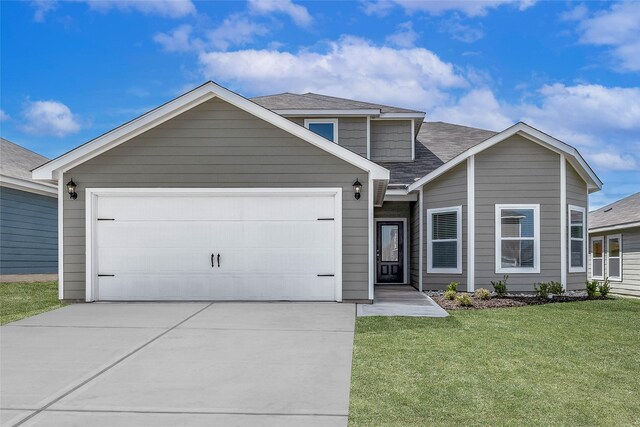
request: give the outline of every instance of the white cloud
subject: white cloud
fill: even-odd
[[[603,169],[623,171],[633,170],[637,170],[638,164],[635,158],[629,154],[622,155],[608,152],[599,152],[588,155],[588,159],[596,165],[602,167]]]
[[[295,4],[290,0],[249,0],[249,8],[253,13],[260,14],[270,14],[276,12],[284,13],[290,17],[298,26],[305,27],[310,26],[313,20],[307,9],[303,6]]]
[[[386,38],[387,42],[398,47],[405,48],[409,48],[414,46],[416,42],[420,35],[415,31],[414,31],[412,22],[408,21],[400,24],[397,31]]]
[[[535,0],[525,0],[521,1],[513,0],[393,0],[409,13],[418,12],[424,12],[433,15],[439,15],[451,11],[457,11],[471,17],[486,15],[489,10],[506,5],[516,6],[521,11],[533,6],[536,2]]]
[[[246,17],[240,14],[235,14],[226,18],[220,26],[215,29],[208,32],[207,37],[211,46],[217,49],[225,50],[234,45],[243,45],[252,42],[255,36],[262,36],[268,33],[268,29],[263,25],[253,22]]]
[[[179,18],[190,15],[195,14],[196,10],[194,3],[190,0],[72,0],[76,2],[88,4],[91,9],[105,12],[114,9],[126,11],[137,11],[145,14],[156,15],[172,18]],[[35,8],[34,19],[37,22],[43,22],[46,14],[57,7],[58,0],[34,0],[30,3]]]
[[[169,33],[157,33],[153,36],[153,40],[157,43],[161,45],[164,50],[168,52],[183,52],[200,49],[203,45],[202,39],[191,39],[192,27],[189,25],[183,25],[176,28]]]
[[[394,6],[394,3],[390,0],[377,0],[372,1],[362,1],[362,8],[363,12],[367,15],[373,15],[381,17],[386,16]]]
[[[505,112],[505,106],[500,104],[491,90],[486,89],[474,89],[464,95],[454,104],[437,107],[432,111],[427,111],[427,120],[432,121],[442,121],[490,130],[501,130],[513,124],[513,119],[507,116]]]
[[[466,87],[467,83],[464,77],[457,72],[452,65],[441,60],[438,56],[424,48],[408,48],[398,49],[374,45],[368,41],[354,37],[345,37],[330,43],[327,52],[320,53],[304,50],[294,53],[271,50],[242,50],[230,52],[215,52],[201,53],[199,58],[204,76],[213,80],[230,83],[244,94],[268,94],[283,91],[303,92],[312,91],[343,97],[349,97],[376,102],[394,103],[403,106],[423,109],[442,104],[449,99],[445,89]]]
[[[471,43],[483,38],[485,34],[482,28],[469,26],[461,23],[459,19],[456,18],[443,21],[439,27],[439,31],[450,34],[453,39],[467,43]]]
[[[2,122],[10,120],[12,118],[2,109],[0,109],[0,122]]]
[[[78,132],[82,128],[77,116],[73,114],[69,108],[64,104],[57,101],[49,100],[47,101],[34,101],[28,103],[22,113],[24,121],[22,128],[25,132],[36,135],[49,135],[61,137]]]
[[[615,3],[606,11],[600,12],[589,17],[585,8],[574,10],[564,15],[565,18],[579,21],[578,28],[581,43],[586,44],[612,47],[611,54],[615,59],[619,71],[640,71],[640,2],[623,2]]]

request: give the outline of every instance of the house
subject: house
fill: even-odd
[[[47,158],[0,137],[0,281],[43,280],[55,280],[58,268],[57,223],[57,187],[53,181],[37,181],[31,178],[31,170],[47,161]]]
[[[284,94],[247,99],[214,83],[209,82],[33,170],[34,179],[59,179],[61,227],[60,298],[71,300],[294,300],[373,301],[375,284],[410,284],[420,290],[440,289],[453,280],[469,291],[509,274],[509,289],[531,291],[535,282],[557,280],[570,289],[582,288],[586,279],[586,215],[589,195],[603,185],[575,148],[521,122],[498,133],[442,123],[425,122],[423,112],[313,94]],[[569,243],[569,236],[580,235],[582,243]]]
[[[632,195],[589,213],[588,220],[590,242],[589,257],[590,257],[588,278],[598,280],[609,279],[612,288],[612,292],[627,295],[640,296],[640,192]]]

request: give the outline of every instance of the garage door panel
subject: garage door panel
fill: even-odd
[[[303,248],[310,245],[329,249],[334,247],[334,221],[210,221],[117,221],[98,221],[98,243],[100,248],[129,248],[133,247],[146,248],[162,247],[167,248],[200,248],[207,252],[218,248],[261,247]]]
[[[97,300],[336,300],[336,232],[334,196],[248,195],[237,196],[205,195],[179,195],[170,196],[152,195],[98,196],[95,229],[97,269]],[[220,266],[216,260],[220,253]]]
[[[181,219],[186,221],[197,220],[208,220],[215,217],[218,221],[241,220],[314,220],[320,217],[332,217],[334,212],[334,201],[332,197],[301,196],[294,197],[265,195],[261,196],[189,196],[171,195],[173,196],[143,197],[102,197],[98,199],[98,210],[101,217],[122,220],[137,220],[148,221]]]
[[[149,281],[147,275],[131,274],[125,274],[115,277],[99,277],[99,299],[107,301],[130,300],[144,301],[151,300],[273,300],[276,294],[280,300],[333,300],[335,289],[332,277],[319,277],[309,274],[290,275],[285,277],[256,275],[223,275],[215,277],[200,275],[194,275],[187,277],[175,274],[163,274],[155,276],[153,281]]]

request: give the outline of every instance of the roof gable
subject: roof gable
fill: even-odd
[[[121,126],[110,131],[37,168],[33,172],[33,179],[50,179],[116,146],[121,144],[142,133],[210,99],[217,97],[247,112],[312,144],[361,169],[370,173],[371,179],[385,181],[389,179],[389,170],[321,137],[305,128],[213,82],[210,81]]]
[[[46,157],[29,150],[3,138],[0,138],[0,183],[1,185],[39,194],[47,194],[45,195],[57,194],[56,186],[52,183],[48,182],[37,182],[32,179],[31,170],[48,161]]]

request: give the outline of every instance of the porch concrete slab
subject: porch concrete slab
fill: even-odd
[[[430,297],[410,286],[395,285],[377,286],[374,290],[374,304],[357,304],[357,316],[361,317],[368,316],[399,316],[422,317],[447,317],[448,313],[437,304]]]
[[[54,404],[50,409],[163,412],[205,412],[242,414],[347,416],[349,396],[353,332],[301,331],[262,330],[175,329],[89,383]],[[238,308],[234,318],[244,317],[246,311]],[[290,305],[279,308],[285,311]]]
[[[84,427],[89,425],[95,427],[128,427],[132,426],[145,427],[199,427],[203,426],[220,427],[243,427],[247,426],[268,427],[296,427],[300,426],[315,427],[341,427],[347,425],[347,417],[323,416],[267,415],[221,414],[172,414],[140,413],[68,412],[46,411],[39,414],[25,423],[24,427],[56,427],[60,426],[73,427]]]
[[[0,369],[2,374],[0,378],[0,406],[4,409],[37,409],[76,386],[162,332],[160,328],[98,328],[19,326],[11,324],[1,328],[0,333],[2,341],[0,352]]]
[[[280,330],[329,331],[339,331],[354,332],[354,321],[355,305],[350,303],[337,304],[330,303],[230,303],[217,303],[180,325],[179,329],[190,328],[221,329],[234,330]]]
[[[4,409],[0,409],[0,426],[5,427],[12,426],[25,418],[29,415],[35,411],[18,410]]]
[[[87,328],[91,327],[112,328],[170,328],[190,315],[207,306],[208,303],[118,303],[98,302],[100,303],[86,303],[72,304],[59,309],[11,323],[14,326],[79,327]]]

